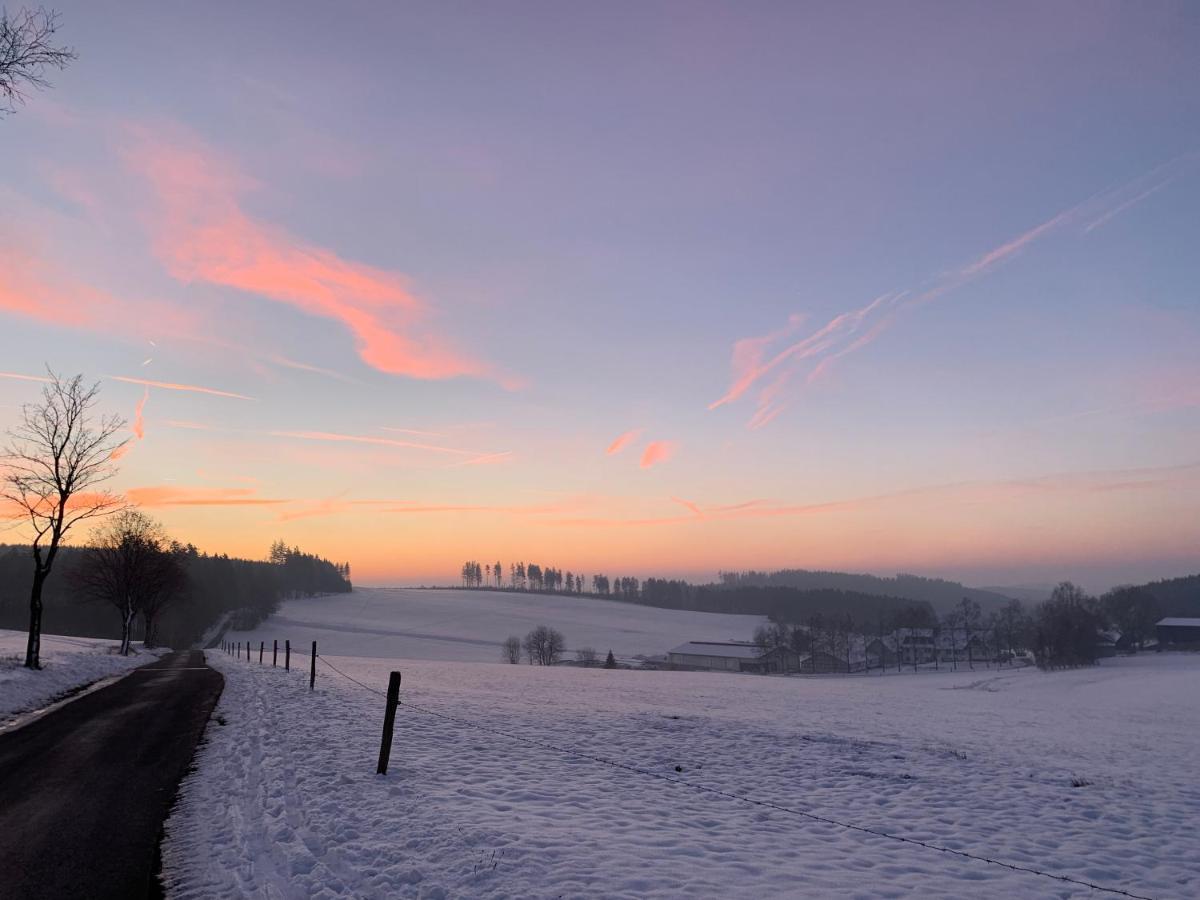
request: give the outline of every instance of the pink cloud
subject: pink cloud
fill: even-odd
[[[644,429],[639,428],[630,430],[617,437],[607,448],[605,453],[610,456],[618,454],[641,435]]]
[[[670,441],[654,441],[646,446],[640,461],[640,468],[647,469],[672,458],[677,448],[677,443]]]
[[[691,512],[698,518],[705,518],[705,514],[698,505],[691,501],[676,497],[670,497],[671,500],[687,509]]]
[[[51,381],[48,377],[25,375],[16,373],[0,372],[0,378],[47,383]]]
[[[498,378],[488,365],[453,348],[432,324],[433,310],[414,293],[407,279],[399,273],[344,259],[332,251],[306,242],[279,228],[256,220],[243,210],[240,197],[256,185],[198,141],[178,133],[166,138],[161,129],[133,128],[131,146],[125,155],[128,165],[152,184],[158,203],[153,225],[156,253],[172,275],[184,282],[201,281],[242,290],[341,323],[353,336],[362,361],[380,371],[425,379],[442,379],[465,375]]]
[[[135,416],[132,428],[133,432],[139,440],[144,439],[144,408],[149,396],[149,388],[145,387],[142,398],[138,402],[135,408]]]

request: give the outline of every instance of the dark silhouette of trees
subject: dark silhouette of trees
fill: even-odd
[[[998,637],[1002,642],[1005,649],[1010,657],[1018,650],[1027,647],[1030,641],[1031,623],[1030,617],[1019,600],[1013,599],[996,614],[994,626]]]
[[[158,615],[182,591],[185,575],[180,556],[173,552],[168,538],[159,524],[136,510],[127,509],[96,530],[82,555],[70,571],[70,580],[81,594],[89,599],[109,604],[120,613],[121,631],[121,655],[129,655],[134,618],[141,613],[146,623],[146,644],[153,645],[154,626]]]
[[[125,507],[123,498],[99,487],[116,473],[112,462],[124,442],[115,437],[126,423],[117,416],[96,416],[98,384],[86,388],[80,375],[64,380],[50,370],[50,382],[43,387],[41,401],[23,406],[19,424],[8,432],[9,441],[3,452],[6,469],[0,498],[16,518],[25,520],[34,534],[31,545],[34,567],[29,604],[29,625],[25,667],[39,669],[43,587],[53,568],[60,546],[72,527],[82,521],[115,512]]]
[[[1152,594],[1146,589],[1129,585],[1124,585],[1111,589],[1100,598],[1100,605],[1109,621],[1113,623],[1127,641],[1140,649],[1144,642],[1155,635],[1155,624],[1161,617],[1161,611],[1158,603]]]
[[[502,658],[510,664],[519,664],[521,659],[522,651],[522,644],[521,639],[517,636],[513,635],[508,637],[502,644]]]
[[[497,588],[502,587],[503,572],[503,568],[500,562],[498,560],[493,567],[493,571]]]
[[[580,648],[575,651],[576,659],[582,666],[589,667],[595,666],[598,660],[598,653],[595,648],[586,646]]]
[[[343,593],[351,590],[349,563],[335,564],[326,559],[304,552],[298,547],[288,547],[282,540],[273,543],[268,555],[268,561],[277,568],[278,576],[277,582],[284,597],[310,596],[322,593]]]
[[[56,44],[54,38],[59,26],[58,14],[40,7],[33,10],[22,8],[13,16],[0,7],[0,117],[15,112],[16,106],[24,103],[26,88],[43,89],[51,86],[45,74],[50,69],[63,69],[78,56],[73,49]]]
[[[614,655],[611,649],[610,649],[605,660],[604,667],[606,669],[617,669],[617,663]]]
[[[1094,664],[1098,656],[1098,635],[1106,623],[1098,602],[1068,580],[1059,584],[1054,590],[1050,598],[1036,609],[1034,619],[1034,644],[1033,649],[1038,666],[1045,670]]]
[[[195,546],[172,544],[172,551],[184,569],[185,581],[176,603],[142,610],[138,620],[149,642],[184,648],[194,643],[225,616],[232,616],[239,625],[249,629],[275,611],[283,598],[328,593],[343,593],[352,590],[347,567],[283,545],[292,562],[255,561],[201,553]],[[81,601],[69,579],[48,581],[45,593],[46,628],[57,633],[116,638],[121,634],[105,605]],[[24,623],[22,604],[26,603],[32,581],[28,546],[0,547],[0,627],[17,627]],[[57,566],[70,570],[78,568],[87,553],[83,548],[62,546]]]
[[[522,645],[529,663],[547,666],[557,664],[565,648],[565,641],[563,635],[555,629],[545,625],[539,625],[530,631],[525,637]]]

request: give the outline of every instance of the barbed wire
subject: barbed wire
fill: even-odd
[[[992,865],[1013,871],[1047,878],[1089,889],[1139,900],[1156,900],[1147,895],[1001,860],[858,824],[696,783],[632,764],[611,759],[573,748],[524,736],[402,700],[398,706],[462,726],[539,748],[579,758],[683,787],[697,792],[730,800],[900,843]],[[387,694],[353,677],[331,663],[320,653],[316,658],[333,671],[372,694],[386,698]]]

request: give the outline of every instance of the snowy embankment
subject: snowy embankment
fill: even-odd
[[[281,609],[250,632],[227,632],[226,639],[272,646],[272,640],[291,640],[293,647],[306,647],[316,639],[322,652],[367,657],[495,662],[500,659],[500,644],[510,635],[523,636],[536,625],[546,624],[564,633],[568,650],[592,646],[603,656],[610,648],[619,658],[659,655],[687,640],[715,641],[750,640],[757,625],[766,621],[765,617],[670,610],[590,597],[473,590],[357,589],[352,593],[284,601]]]
[[[0,629],[0,723],[24,711],[38,708],[62,696],[98,680],[123,673],[153,660],[154,655],[136,646],[131,656],[123,657],[118,654],[119,641],[89,638],[43,635],[40,654],[42,670],[32,671],[23,667],[27,633]]]
[[[403,685],[389,775],[374,775],[384,700],[320,663],[316,692],[308,692],[307,675],[208,653],[227,678],[225,690],[167,829],[163,863],[170,897],[687,897],[691,896],[1106,897],[1088,889],[698,791],[700,786],[1154,898],[1195,897],[1200,889],[1194,825],[1200,817],[1200,705],[1194,702],[1200,654],[1110,660],[1093,669],[1051,674],[1028,671],[802,678],[332,658],[327,662],[381,691],[391,667],[403,670]],[[653,777],[530,743],[552,744],[648,770]],[[415,706],[466,719],[510,736],[479,730],[418,711]]]

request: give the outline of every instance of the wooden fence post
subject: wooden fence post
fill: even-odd
[[[263,661],[265,646],[265,641],[260,641],[259,663],[262,665]]]
[[[399,702],[399,693],[401,682],[401,673],[393,670],[390,674],[387,694],[384,723],[379,758],[377,766],[377,774],[386,775],[388,767],[394,727],[395,712]]]
[[[314,690],[315,685],[317,652],[317,643],[314,639],[312,642],[311,658],[310,677],[310,691]]]
[[[277,667],[278,647],[278,643],[277,639],[273,639],[273,667]]]
[[[290,671],[290,640],[285,640],[285,671]]]

